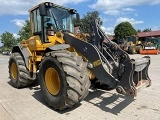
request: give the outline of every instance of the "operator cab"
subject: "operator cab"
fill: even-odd
[[[31,21],[32,35],[39,35],[41,38],[43,43],[44,43],[48,42],[47,35],[51,36],[58,31],[68,31],[72,33],[74,33],[74,29],[73,18],[75,13],[76,15],[76,10],[63,7],[49,2],[46,2],[42,3],[30,10],[29,9]]]
[[[133,44],[136,44],[136,39],[138,39],[134,36],[126,36],[127,43],[128,42],[133,42]]]

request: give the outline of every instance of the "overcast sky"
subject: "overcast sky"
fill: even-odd
[[[53,2],[57,4],[63,5],[67,7],[76,9],[80,14],[82,18],[86,12],[89,12],[97,10],[100,14],[100,16],[103,22],[103,26],[102,27],[105,32],[113,34],[114,27],[121,22],[126,21],[130,22],[133,26],[136,29],[140,29],[142,30],[146,28],[150,28],[153,30],[160,30],[160,0],[49,0],[47,1]],[[28,10],[39,3],[44,1],[46,0],[12,0],[8,2],[7,0],[0,0],[0,34],[1,34],[6,31],[12,33],[16,36],[19,30],[23,25],[24,24],[26,19],[29,19]]]

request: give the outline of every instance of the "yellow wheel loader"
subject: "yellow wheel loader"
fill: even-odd
[[[139,55],[140,51],[141,50],[142,50],[144,46],[143,46],[142,42],[137,39],[139,39],[138,36],[132,35],[134,36],[126,36],[124,41],[123,44],[121,44],[122,49],[129,53],[129,54],[133,54],[138,53]]]
[[[79,15],[76,10],[57,5],[53,3],[49,2],[44,2],[29,10],[31,23],[32,36],[27,40],[22,40],[20,44],[17,45],[12,48],[12,53],[9,60],[9,73],[12,85],[17,88],[22,88],[30,85],[37,79],[39,80],[40,86],[45,100],[47,101],[48,105],[53,107],[53,109],[57,109],[62,110],[66,108],[70,108],[85,98],[89,92],[88,91],[91,85],[91,80],[97,79],[107,86],[111,89],[116,89],[118,93],[125,95],[134,97],[140,89],[151,85],[151,81],[148,75],[148,69],[150,62],[150,58],[146,56],[140,59],[130,59],[126,52],[119,48],[117,44],[109,40],[108,38],[100,28],[97,20],[93,20],[91,27],[92,32],[89,37],[88,41],[79,39],[73,35],[74,31],[74,25],[72,21],[75,14],[78,21],[79,19]],[[106,42],[104,43],[104,39]]]

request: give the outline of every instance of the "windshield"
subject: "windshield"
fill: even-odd
[[[74,33],[74,27],[72,19],[73,21],[73,14],[70,14],[69,11],[66,10],[61,8],[53,7],[50,9],[51,15],[51,16],[54,20],[52,22],[56,27],[58,30],[68,30],[73,33]]]
[[[155,43],[159,43],[160,45],[160,38],[156,38],[158,39],[155,39]]]
[[[135,43],[136,42],[136,38],[134,36],[130,36],[125,38],[128,40],[126,41]]]

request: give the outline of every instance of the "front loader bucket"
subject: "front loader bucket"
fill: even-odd
[[[123,94],[129,96],[135,97],[139,91],[146,87],[149,87],[151,85],[151,81],[148,75],[148,68],[150,64],[150,57],[148,56],[147,56],[143,57],[144,58],[133,60],[135,59],[128,60],[124,63],[125,67],[126,68],[124,73],[116,89],[118,93]]]

